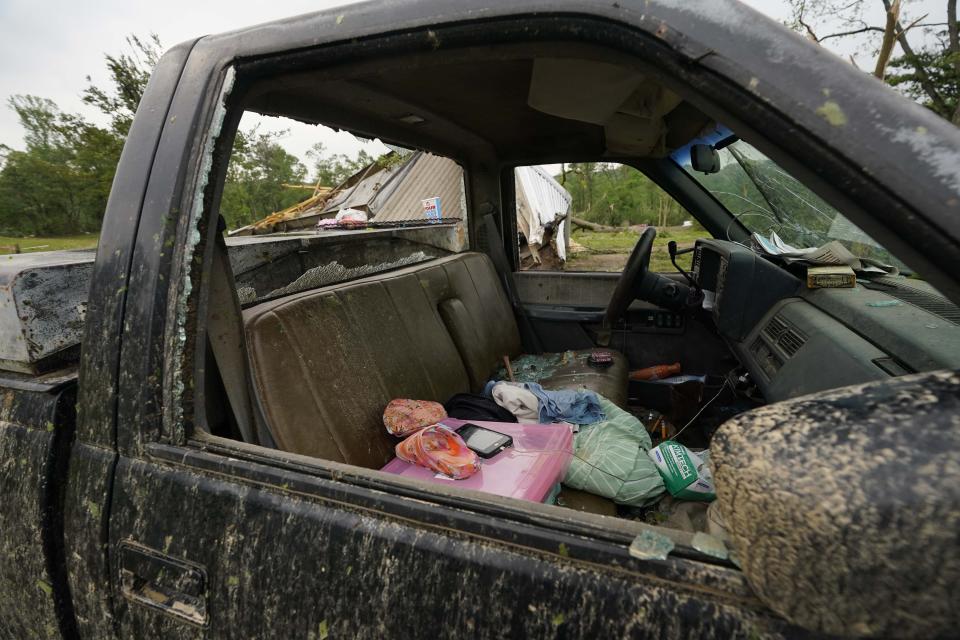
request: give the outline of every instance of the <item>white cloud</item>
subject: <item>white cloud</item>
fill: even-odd
[[[81,113],[96,121],[102,121],[97,113],[82,103],[79,96],[87,85],[86,76],[90,75],[95,85],[106,86],[108,78],[104,62],[104,53],[118,54],[128,50],[125,39],[131,33],[142,37],[154,31],[166,48],[201,35],[223,32],[273,20],[350,3],[334,0],[288,0],[283,3],[267,2],[260,0],[172,0],[152,1],[108,0],[77,2],[66,0],[1,0],[0,8],[0,99],[16,94],[33,94],[52,99],[65,111]],[[3,104],[0,108],[0,142],[16,148],[22,147],[22,133],[14,113]]]

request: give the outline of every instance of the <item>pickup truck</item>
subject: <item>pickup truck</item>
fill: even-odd
[[[534,0],[530,2],[421,0],[354,5],[182,43],[166,53],[152,74],[119,162],[96,253],[66,251],[0,261],[0,638],[801,637],[805,636],[948,637],[960,622],[960,343],[960,130],[839,59],[733,0]],[[644,520],[643,508],[567,485],[550,505],[466,489],[453,479],[416,480],[384,472],[397,441],[384,431],[380,413],[393,397],[445,401],[455,393],[478,392],[506,357],[520,363],[524,354],[546,358],[543,387],[591,389],[637,416],[652,406],[684,418],[678,440],[708,450],[725,537]],[[358,231],[304,229],[249,236],[225,235],[219,209],[234,134],[244,112],[324,125],[454,160],[463,189],[439,200],[452,219],[422,220],[421,192],[409,197],[406,222]],[[692,268],[657,274],[649,266],[655,230],[644,230],[621,274],[519,269],[514,167],[612,161],[634,168],[668,192],[705,231],[692,249]],[[773,232],[785,243],[814,248],[834,240],[851,253],[857,282],[845,288],[811,286],[803,263],[757,247]],[[691,408],[628,376],[628,371],[675,360],[702,377]],[[737,193],[716,181],[740,170]],[[613,366],[586,363],[598,349]]]

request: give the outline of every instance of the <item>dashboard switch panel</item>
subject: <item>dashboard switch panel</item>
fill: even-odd
[[[649,333],[683,333],[686,319],[683,313],[664,310],[644,309],[640,310],[630,310],[628,316],[627,329],[631,331]]]

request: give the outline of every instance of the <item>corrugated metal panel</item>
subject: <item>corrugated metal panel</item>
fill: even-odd
[[[303,208],[297,219],[310,219],[314,221],[320,218],[331,217],[342,209],[351,208],[367,211],[373,211],[371,203],[383,191],[390,191],[390,186],[410,163],[410,159],[389,168],[377,168],[373,165],[368,165],[346,180],[344,184],[337,187],[325,198],[316,205]]]
[[[407,179],[412,169],[424,152],[417,151],[408,155],[403,163],[389,170],[389,175],[378,189],[369,203],[369,209],[373,218],[383,207],[383,206],[402,182]]]
[[[382,169],[372,173],[354,185],[336,194],[327,201],[323,208],[322,212],[336,212],[341,209],[352,208],[366,210],[371,202],[376,196],[381,187],[390,180],[393,171]]]
[[[448,158],[427,153],[423,153],[414,159],[413,163],[400,179],[392,181],[390,186],[385,188],[382,199],[379,194],[371,204],[371,210],[374,214],[373,222],[388,222],[417,220],[424,219],[422,200],[434,197],[440,197],[441,215],[444,219],[465,219],[464,203],[465,199],[462,167]]]
[[[541,225],[553,220],[556,215],[566,213],[572,201],[571,195],[547,172],[540,166],[517,167],[515,174],[518,183],[522,188],[531,207],[538,216]]]
[[[517,205],[518,228],[523,232],[529,243],[542,243],[545,225],[552,222],[558,215],[567,214],[573,198],[560,184],[541,167],[537,166],[517,167],[515,174]],[[565,260],[566,255],[565,238],[565,226],[568,222],[561,222],[555,235],[557,253],[561,260]]]

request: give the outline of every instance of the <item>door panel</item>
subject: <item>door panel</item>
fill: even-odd
[[[628,555],[629,538],[616,543],[553,531],[537,524],[536,512],[525,523],[431,502],[428,497],[405,497],[299,471],[290,471],[182,447],[151,445],[151,461],[125,459],[119,464],[113,528],[126,549],[136,548],[153,558],[162,558],[192,578],[179,588],[203,598],[206,616],[200,624],[126,596],[118,609],[122,637],[156,638],[639,637],[727,637],[780,624],[767,617],[736,569],[688,560],[640,561]],[[126,568],[118,562],[114,569],[118,578]],[[203,577],[203,591],[197,591],[198,575]],[[728,594],[717,598],[716,587]]]
[[[62,497],[67,455],[74,428],[75,376],[70,376],[65,388],[32,383],[33,389],[27,390],[19,379],[0,379],[0,639],[26,639],[57,638],[73,630],[69,598],[63,597],[66,587],[62,553],[63,544]]]
[[[604,309],[611,298],[620,274],[603,272],[521,271],[514,274],[519,297],[526,304],[552,305],[594,309]]]
[[[616,273],[591,273],[527,271],[514,273],[519,296],[546,351],[590,348],[596,345],[596,338],[600,330],[604,311],[620,276]],[[635,301],[628,310],[627,317],[611,332],[610,347],[622,351],[633,369],[680,361],[686,373],[725,373],[736,363],[726,345],[713,329],[708,319],[694,312],[672,313],[644,301]],[[667,274],[670,278],[683,279],[679,274]]]

